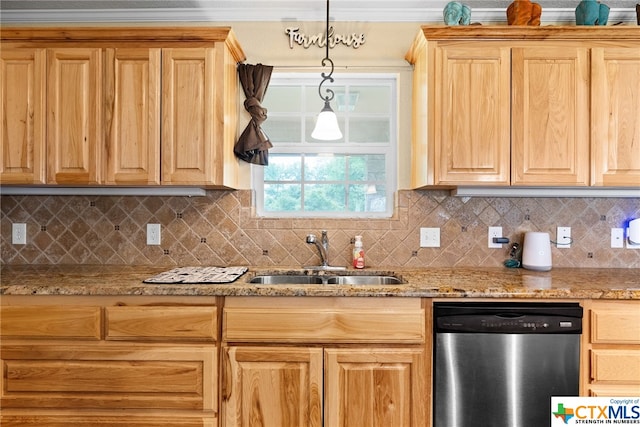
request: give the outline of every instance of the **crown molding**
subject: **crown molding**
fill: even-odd
[[[320,21],[317,12],[306,8],[301,8],[286,11],[291,17],[283,16],[282,9],[268,8],[255,8],[250,10],[234,7],[204,7],[200,8],[162,8],[114,9],[77,9],[3,10],[0,20],[4,24],[67,23],[126,23],[177,22],[238,22],[271,21],[280,22],[293,21]],[[441,8],[422,8],[418,10],[414,8],[379,8],[366,11],[366,20],[361,8],[344,8],[331,14],[334,22],[414,22],[423,24],[443,22]],[[506,23],[506,8],[472,8],[472,21],[487,24]],[[544,8],[541,21],[544,24],[573,24],[575,20],[574,8]],[[609,23],[636,23],[636,11],[630,8],[610,8]]]

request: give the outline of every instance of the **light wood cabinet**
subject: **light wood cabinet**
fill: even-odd
[[[629,185],[640,186],[640,143],[640,113],[640,47],[636,41],[635,46],[615,47],[598,47],[591,49],[592,77],[591,82],[592,102],[591,106],[592,140],[592,184],[599,186],[624,186]]]
[[[630,29],[616,28],[594,30],[575,27],[556,27],[532,28],[501,26],[463,27],[439,27],[423,26],[405,58],[415,66],[414,74],[412,187],[471,185],[555,186],[638,186],[638,146],[632,142],[638,139],[638,106],[637,87],[627,82],[637,80],[640,37]],[[605,40],[611,47],[601,47]]]
[[[593,396],[640,396],[640,304],[636,301],[605,301],[593,300],[585,303],[585,323],[587,327],[584,332],[583,347],[583,362],[584,370],[583,380],[585,387],[584,393]]]
[[[101,155],[103,147],[101,110],[102,96],[102,61],[101,50],[97,48],[56,48],[47,50],[47,184],[98,184],[101,179]]]
[[[106,184],[123,184],[156,185],[160,184],[160,139],[161,118],[160,114],[161,48],[107,48],[105,52],[105,104]]]
[[[237,82],[236,64],[244,60],[244,54],[229,27],[199,28],[139,28],[115,27],[102,29],[84,28],[10,28],[2,33],[3,57],[3,81],[16,82],[21,90],[9,89],[2,92],[3,134],[1,184],[14,184],[117,185],[186,185],[233,188],[237,186],[238,161],[233,154],[237,121]],[[41,105],[46,105],[46,117],[41,119],[33,110]],[[41,146],[46,148],[46,157],[40,154]],[[25,89],[41,89],[46,95],[38,96],[39,91]],[[27,65],[31,74],[22,73]],[[23,58],[21,64],[11,58]],[[46,180],[39,176],[45,171]]]
[[[46,54],[44,49],[33,48],[15,49],[7,49],[3,46],[0,50],[0,115],[2,122],[2,131],[0,135],[0,182],[7,183],[44,184],[46,180],[45,172],[46,146],[46,103]]]
[[[587,48],[571,44],[546,41],[544,44],[511,48],[511,77],[512,81],[511,120],[511,185],[589,186],[589,73]]]
[[[218,417],[218,313],[214,298],[209,300],[172,297],[139,298],[135,297],[30,297],[4,296],[0,310],[3,372],[0,399],[3,410],[0,419],[3,425],[73,425],[216,426]]]
[[[425,311],[419,299],[323,298],[251,298],[231,297],[226,299],[223,317],[223,366],[222,417],[224,426],[264,425],[349,426],[373,425],[422,426],[427,424],[429,405],[424,403],[429,397],[425,377],[427,357],[425,346]]]

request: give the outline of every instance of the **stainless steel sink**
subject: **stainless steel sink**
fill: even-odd
[[[402,280],[394,276],[372,275],[333,275],[329,276],[311,275],[259,275],[250,279],[249,283],[259,284],[276,285],[298,284],[302,285],[307,284],[348,285],[390,285],[403,284]]]
[[[262,276],[257,276],[250,279],[249,283],[266,284],[274,285],[275,284],[324,284],[323,278],[319,276],[299,275],[260,275]]]
[[[357,276],[333,276],[327,279],[327,284],[354,285],[391,285],[402,284],[402,280],[396,277],[391,276],[363,275],[359,275]]]

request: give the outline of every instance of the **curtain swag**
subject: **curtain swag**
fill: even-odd
[[[246,162],[259,165],[268,165],[268,149],[273,146],[268,137],[261,128],[261,124],[267,119],[267,110],[261,104],[266,92],[274,66],[243,64],[238,64],[238,74],[246,99],[244,103],[244,107],[251,117],[250,121],[234,146],[234,152],[237,157]]]

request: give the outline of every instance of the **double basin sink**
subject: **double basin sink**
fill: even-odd
[[[307,284],[312,285],[359,285],[363,286],[378,285],[397,285],[403,283],[402,279],[394,276],[384,275],[323,275],[281,274],[274,275],[258,275],[250,279],[248,283],[271,285],[289,285],[294,284],[303,285]]]

